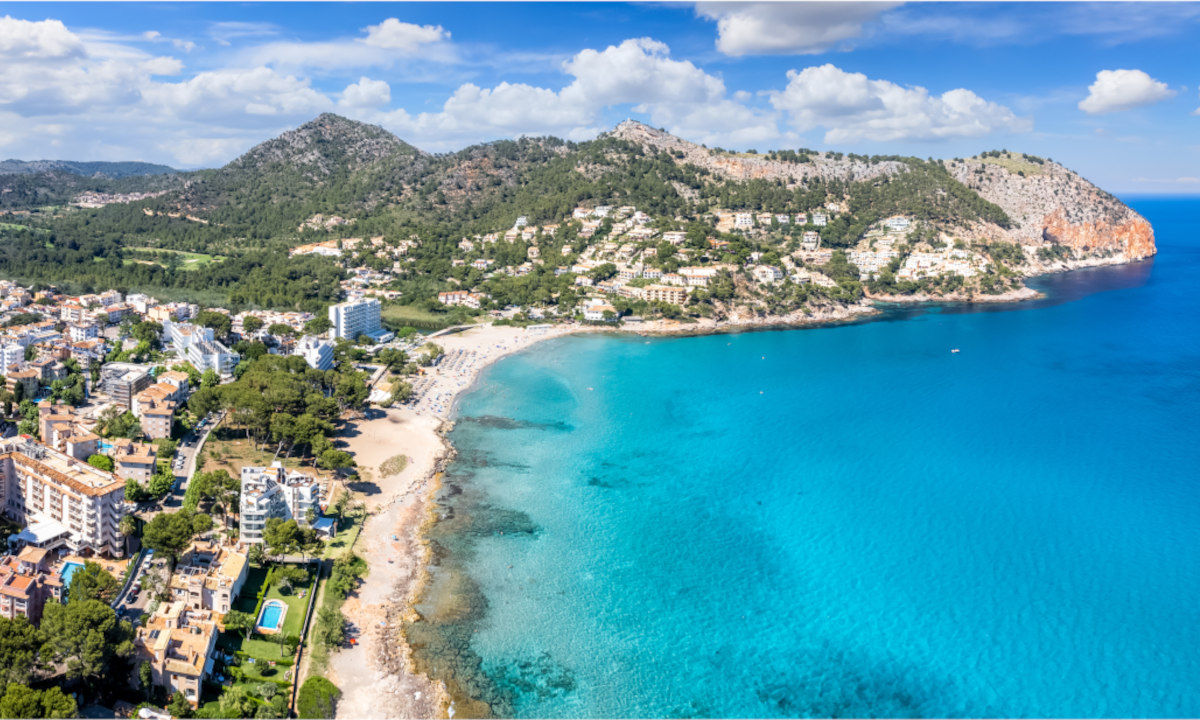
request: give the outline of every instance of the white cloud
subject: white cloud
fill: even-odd
[[[288,41],[269,42],[249,49],[242,56],[243,63],[250,65],[266,65],[293,70],[306,69],[328,72],[345,69],[390,66],[403,59],[418,60],[446,63],[456,59],[450,41],[450,33],[440,26],[427,25],[423,26],[402,22],[394,18],[389,18],[378,24],[363,28],[365,36],[312,42]]]
[[[0,17],[0,110],[7,110],[26,117],[59,113],[74,113],[128,105],[138,102],[141,88],[158,76],[173,75],[181,71],[182,65],[177,59],[165,56],[154,56],[137,49],[100,38],[86,38],[69,30],[58,19],[33,22]]]
[[[308,80],[282,74],[270,68],[259,67],[246,70],[230,69],[202,72],[187,80],[177,83],[160,83],[145,89],[143,95],[148,103],[165,112],[190,119],[205,118],[223,119],[239,115],[280,116],[305,116],[329,109],[333,105],[328,97],[310,87]]]
[[[735,56],[762,54],[812,54],[824,52],[861,36],[865,25],[898,3],[883,2],[702,2],[697,5],[697,14],[717,21],[717,49],[725,54]]]
[[[390,87],[387,82],[370,79],[364,76],[357,82],[348,86],[342,91],[339,103],[342,107],[358,109],[367,108],[376,108],[389,104],[391,99]]]
[[[402,61],[406,79],[431,58],[454,57],[448,33],[440,26],[418,26],[390,18],[362,29],[360,36],[321,42],[273,42],[216,56],[217,64],[203,71],[187,70],[179,59],[143,49],[168,48],[177,41],[153,30],[122,36],[97,30],[75,31],[56,20],[34,22],[0,18],[0,147],[12,156],[158,160],[186,166],[224,162],[259,141],[331,109],[380,125],[429,150],[446,150],[500,137],[551,134],[574,140],[591,139],[621,116],[633,115],[694,141],[729,147],[760,147],[801,141],[796,131],[822,125],[831,129],[826,139],[942,137],[1018,128],[1023,122],[1006,109],[961,89],[931,98],[926,91],[844,73],[831,66],[791,74],[787,88],[770,94],[730,90],[722,78],[689,61],[673,58],[667,44],[648,38],[634,38],[599,49],[584,49],[559,61],[561,82],[542,86],[522,82],[462,83],[431,111],[392,109],[392,87],[373,72],[334,74],[360,65],[395,66]],[[271,35],[277,29],[262,24],[218,23],[208,28],[214,40]],[[316,86],[315,73],[333,73]],[[794,127],[780,124],[788,116]],[[818,69],[827,75],[809,78]]]
[[[82,40],[72,32],[59,20],[29,21],[13,18],[7,15],[0,19],[0,60],[7,62],[37,60],[51,60],[78,57],[84,54],[84,46]]]
[[[414,54],[427,45],[450,40],[450,33],[441,26],[426,25],[422,26],[410,23],[402,22],[393,17],[385,19],[382,23],[366,27],[367,37],[363,40],[365,44],[390,50],[394,50],[406,55]]]
[[[885,80],[873,80],[863,74],[846,72],[829,63],[788,72],[789,82],[785,89],[771,94],[771,105],[787,113],[795,129],[802,132],[818,127],[826,127],[825,142],[842,143],[864,140],[884,141],[907,140],[923,140],[982,135],[1000,131],[1024,132],[1031,129],[1031,121],[1016,116],[1009,108],[983,99],[970,90],[952,89],[936,97],[920,86],[904,87]]]
[[[270,23],[260,22],[230,21],[219,21],[209,24],[209,35],[219,44],[228,46],[235,40],[254,37],[263,37],[276,35],[280,32],[276,26]]]
[[[1156,103],[1176,95],[1165,83],[1156,80],[1143,71],[1134,69],[1100,70],[1096,76],[1096,80],[1089,88],[1089,95],[1078,104],[1079,109],[1089,114],[1101,114],[1127,110]]]
[[[672,59],[666,44],[647,38],[635,38],[601,50],[585,49],[562,63],[562,69],[573,80],[560,90],[506,82],[485,89],[470,82],[459,87],[438,112],[410,114],[402,109],[379,116],[376,120],[424,148],[439,149],[457,146],[466,141],[515,135],[555,134],[570,139],[588,139],[598,132],[604,109],[627,106],[635,112],[648,115],[651,122],[702,142],[738,144],[778,138],[778,129],[773,117],[730,97],[722,80],[690,62]]]

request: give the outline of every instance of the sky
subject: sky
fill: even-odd
[[[1113,192],[1200,193],[1200,3],[521,3],[0,3],[0,156],[24,159],[143,160],[185,168],[221,166],[256,144],[328,111],[377,124],[425,151],[442,152],[501,138],[548,134],[572,140],[588,140],[630,117],[696,142],[737,150],[797,148],[958,158],[991,149],[1009,149],[1053,158]]]

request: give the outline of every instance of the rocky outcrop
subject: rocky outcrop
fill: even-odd
[[[722,179],[740,181],[759,179],[780,179],[791,182],[812,179],[859,181],[899,173],[906,170],[904,163],[891,160],[867,161],[822,153],[809,153],[807,162],[792,162],[772,159],[764,155],[731,152],[713,149],[681,139],[666,132],[632,120],[625,120],[609,133],[610,137],[672,153],[678,162],[697,166]]]
[[[1064,210],[1060,208],[1043,219],[1043,237],[1046,241],[1067,246],[1078,252],[1119,252],[1128,260],[1140,260],[1156,254],[1153,230],[1148,221],[1129,210],[1130,217],[1115,224],[1103,219],[1073,223],[1068,220]]]
[[[1111,254],[1116,261],[1134,261],[1155,255],[1153,230],[1147,221],[1119,200],[1058,163],[1011,153],[994,157],[980,157],[945,162],[947,169],[953,177],[984,198],[1002,208],[1013,222],[1013,226],[999,233],[985,229],[984,234],[998,234],[1006,239],[1028,245],[1059,244],[1070,248],[1078,254]]]
[[[1147,221],[1116,198],[1061,165],[1048,160],[1015,153],[993,153],[988,156],[945,161],[944,166],[952,178],[1000,208],[1010,217],[1011,225],[1005,228],[984,223],[957,223],[957,231],[970,238],[983,241],[1003,239],[1035,248],[1057,243],[1073,249],[1077,260],[1108,256],[1114,263],[1142,259],[1155,254],[1153,230]],[[895,160],[854,158],[835,153],[805,152],[803,163],[748,153],[736,153],[707,148],[629,119],[616,127],[609,136],[672,154],[677,162],[698,166],[720,180],[782,179],[791,186],[813,179],[859,181],[901,174],[911,169],[903,162]]]

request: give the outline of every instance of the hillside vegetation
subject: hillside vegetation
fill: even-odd
[[[575,144],[550,137],[493,142],[442,155],[426,154],[378,127],[327,114],[255,147],[221,169],[176,173],[157,165],[88,163],[0,165],[0,208],[22,212],[0,218],[0,273],[15,279],[88,288],[156,289],[181,297],[219,297],[232,306],[312,309],[337,298],[342,267],[319,256],[289,258],[286,250],[303,243],[342,237],[383,237],[389,245],[412,241],[409,256],[422,276],[407,283],[427,294],[443,284],[460,238],[510,227],[522,216],[532,223],[555,223],[582,205],[631,205],[665,222],[689,223],[719,208],[778,213],[806,212],[834,200],[849,207],[821,231],[825,246],[849,247],[881,219],[900,214],[933,227],[987,240],[1012,240],[1017,230],[1036,241],[1034,227],[1048,211],[1046,196],[1087,201],[1098,208],[1072,209],[1068,219],[1119,221],[1128,209],[1061,166],[1029,156],[997,152],[969,160],[937,161],[895,156],[862,156],[809,150],[735,153],[695,144],[631,121],[592,141]],[[84,190],[102,192],[161,192],[157,196],[95,208],[58,208]],[[203,272],[158,250],[203,254]],[[1030,191],[1031,181],[1046,183]]]

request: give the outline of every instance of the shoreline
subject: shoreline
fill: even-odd
[[[344,693],[337,709],[337,718],[451,716],[453,701],[444,683],[417,671],[402,624],[417,618],[416,604],[429,586],[431,550],[426,531],[437,520],[435,497],[441,486],[442,472],[456,453],[448,437],[460,399],[475,387],[484,370],[496,361],[547,340],[583,333],[605,333],[651,337],[684,337],[744,332],[827,327],[869,321],[885,313],[881,305],[995,304],[1016,303],[1046,297],[1042,292],[1026,287],[995,296],[977,297],[875,296],[850,306],[779,316],[749,317],[718,321],[705,319],[692,323],[658,320],[627,328],[575,323],[530,329],[516,326],[482,325],[431,340],[446,351],[441,362],[420,379],[420,391],[413,402],[386,410],[373,410],[370,417],[351,423],[345,441],[360,467],[360,477],[378,493],[366,498],[369,513],[355,550],[367,561],[369,571],[361,587],[347,599],[344,609],[349,625],[359,632],[359,644],[330,653],[329,676]],[[392,477],[379,477],[379,464],[398,453],[410,458],[404,470]]]

